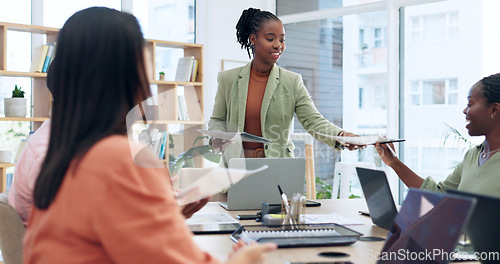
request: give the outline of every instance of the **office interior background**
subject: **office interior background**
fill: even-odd
[[[68,17],[78,10],[95,5],[105,6],[133,13],[139,20],[146,38],[204,44],[204,100],[203,107],[205,124],[209,120],[217,87],[217,72],[232,65],[240,65],[250,61],[247,54],[236,41],[235,26],[242,10],[252,7],[268,10],[278,15],[285,25],[287,49],[278,63],[281,67],[300,73],[318,109],[327,119],[349,131],[361,135],[381,134],[391,138],[405,138],[405,143],[397,145],[399,157],[418,174],[424,177],[430,176],[442,181],[462,158],[470,144],[479,144],[483,139],[469,137],[465,128],[465,117],[462,111],[466,105],[469,88],[484,76],[500,72],[500,31],[499,0],[307,0],[250,0],[244,1],[222,0],[81,0],[77,1],[59,0],[0,0],[0,21],[60,28]],[[362,150],[336,152],[316,140],[315,145],[315,175],[331,183],[336,162],[373,162],[377,168],[386,170],[396,201],[402,201],[405,194],[405,187],[381,161],[372,145]],[[7,54],[9,71],[29,71],[31,63],[32,40],[30,35],[22,32],[9,32]],[[30,131],[30,122],[2,122],[0,128],[0,149],[15,152],[19,143]],[[9,97],[13,86],[20,85],[30,99],[32,80],[28,78],[1,76],[0,81],[0,116],[3,115],[3,97]],[[180,51],[165,48],[157,53],[157,68],[174,75]],[[362,195],[354,176],[351,191],[355,195]],[[297,120],[293,125],[294,133],[305,132]],[[304,156],[303,149],[298,141],[295,155]],[[468,141],[455,139],[458,132]]]

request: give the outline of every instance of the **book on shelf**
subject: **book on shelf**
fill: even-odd
[[[176,72],[175,81],[187,82],[191,80],[192,73],[193,71],[193,67],[194,63],[196,60],[194,56],[188,56],[180,58],[179,58]]]
[[[47,53],[45,57],[44,63],[42,68],[42,72],[45,73],[47,72],[48,68],[54,57],[55,54],[56,42],[47,44],[48,48]]]
[[[184,121],[189,120],[189,116],[188,112],[186,99],[184,95],[178,95],[178,107],[179,117],[178,115],[179,120]]]
[[[168,134],[167,132],[163,132],[162,135],[161,145],[160,152],[158,156],[159,159],[164,159],[165,157],[166,150],[168,139]]]
[[[44,66],[45,58],[47,54],[49,47],[49,46],[45,44],[40,46],[35,49],[32,63],[31,72],[42,72],[43,66]]]
[[[160,130],[156,128],[152,129],[146,129],[142,131],[141,132],[138,136],[138,141],[147,144],[153,153],[157,156],[159,155],[158,149],[161,143],[162,135],[163,137],[163,132],[160,132]]]
[[[154,149],[154,153],[155,157],[159,157],[160,155],[161,150],[161,146],[163,142],[163,136],[160,132],[158,138],[157,142],[155,142]]]
[[[30,72],[35,72],[46,73],[51,62],[52,62],[55,55],[56,43],[54,42],[42,45],[35,49],[31,68]]]
[[[192,69],[190,81],[192,82],[196,82],[198,70],[198,66],[199,64],[198,60],[195,59],[193,63],[193,67]]]

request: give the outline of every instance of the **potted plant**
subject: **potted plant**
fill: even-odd
[[[20,89],[22,88],[15,85],[15,89],[14,89],[12,94],[12,98],[4,98],[4,113],[6,117],[26,117],[26,98],[24,98],[24,93],[26,93]]]
[[[161,80],[165,80],[165,74],[162,70],[160,73],[159,71],[159,79]]]

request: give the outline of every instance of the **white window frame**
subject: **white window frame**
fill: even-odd
[[[453,11],[451,12],[437,13],[418,16],[413,16],[409,18],[410,28],[410,37],[411,35],[410,42],[413,43],[428,43],[444,41],[453,40],[457,39],[460,36],[451,36],[451,29],[458,29],[459,24],[458,23],[458,17],[455,24],[451,22],[451,16],[455,15],[459,16],[458,12]],[[441,38],[437,39],[424,39],[424,26],[425,20],[431,15],[436,16],[441,14],[444,18],[445,35]],[[418,34],[418,38],[415,38],[414,34]],[[419,20],[414,24],[414,19]]]
[[[451,90],[450,85],[452,81],[458,82],[458,78],[449,78],[445,79],[437,79],[417,80],[413,80],[409,81],[408,86],[406,102],[408,102],[411,107],[426,107],[433,106],[431,107],[440,106],[447,106],[449,105],[454,106],[458,104],[458,102],[451,104],[449,98],[450,95],[454,94],[458,95],[458,86],[456,90]],[[445,100],[443,104],[424,104],[423,100],[423,87],[425,82],[435,82],[437,81],[444,81],[445,85],[445,89],[444,94]],[[413,104],[412,96],[419,96],[418,105]],[[417,90],[413,90],[413,86],[416,82],[417,86]]]

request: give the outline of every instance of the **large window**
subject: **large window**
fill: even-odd
[[[307,65],[309,72],[313,72],[308,88],[320,112],[331,121],[359,135],[381,134],[406,139],[405,143],[398,145],[400,158],[418,174],[424,177],[431,176],[438,180],[443,180],[462,158],[468,146],[452,138],[461,138],[452,129],[467,137],[463,112],[469,88],[482,77],[498,72],[498,62],[494,62],[499,56],[500,35],[496,34],[500,18],[495,12],[500,6],[500,2],[493,0],[470,1],[466,0],[428,1],[397,1],[356,0],[336,1],[318,0],[306,2],[310,9],[305,9],[303,1],[277,1],[277,13],[284,22],[287,35],[287,49],[279,63],[283,68],[292,65]],[[384,168],[372,147],[356,152],[341,151],[341,161],[372,161],[380,168]],[[329,178],[336,160],[331,158],[324,163],[333,164],[328,170],[316,170],[316,176]],[[398,186],[398,179],[390,169],[386,169],[392,186]],[[306,41],[320,34],[324,45],[315,45]],[[333,66],[335,52],[340,53],[340,65]],[[473,142],[480,143],[483,138],[472,138]],[[404,188],[400,188],[400,200],[404,195]]]
[[[285,24],[287,47],[284,55],[278,63],[282,67],[301,74],[308,90],[318,109],[326,118],[337,125],[360,135],[387,134],[387,97],[386,86],[387,48],[386,11],[380,11],[340,17],[325,18]],[[332,184],[336,162],[340,161],[340,152],[333,150],[325,144],[315,141],[315,175]],[[314,9],[318,7],[324,8],[327,4],[331,7],[337,7],[342,6],[342,1],[309,1],[306,6],[300,1],[278,1],[277,10],[278,17],[282,14],[281,10],[286,13],[295,13],[292,7]],[[342,152],[342,161],[346,162],[361,161],[373,162],[382,167],[380,160],[373,146],[364,150],[346,153]],[[305,132],[300,123],[296,120],[294,124],[294,133],[301,133]],[[362,191],[354,186],[353,193],[358,194]],[[300,154],[300,149],[295,154]]]
[[[406,139],[404,153],[406,164],[424,178],[430,176],[439,181],[445,179],[462,159],[465,152],[470,146],[462,140],[453,140],[461,137],[450,128],[456,129],[462,136],[469,139],[465,124],[465,117],[462,112],[466,105],[468,92],[471,86],[483,77],[498,71],[498,67],[489,66],[494,58],[484,50],[485,43],[499,43],[500,37],[489,29],[489,25],[498,24],[498,17],[485,10],[499,4],[495,1],[481,1],[449,0],[440,2],[405,7],[402,16],[405,26],[401,44],[404,51],[401,55],[404,62],[401,91],[404,98],[402,134]],[[481,143],[483,137],[469,138],[476,143]]]
[[[172,0],[150,1],[136,0],[127,0],[133,2],[133,13],[139,20],[146,38],[183,42],[194,43],[195,41],[195,0]]]

